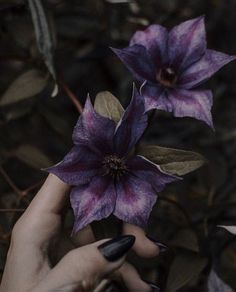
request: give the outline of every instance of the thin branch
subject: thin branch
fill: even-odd
[[[22,196],[25,196],[30,192],[35,189],[39,187],[43,184],[44,180],[42,180],[30,186],[22,191]]]
[[[25,210],[26,209],[22,209],[18,208],[18,209],[11,208],[7,209],[0,209],[0,212],[3,213],[9,213],[20,212],[24,212]]]
[[[8,175],[5,171],[1,165],[0,167],[0,172],[6,181],[17,195],[22,196],[22,192],[15,184]]]
[[[67,95],[71,100],[75,106],[78,112],[81,114],[83,110],[83,108],[80,102],[74,94],[62,80],[60,80],[60,84],[63,89]]]

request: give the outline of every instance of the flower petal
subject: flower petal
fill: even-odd
[[[212,50],[207,50],[205,55],[197,62],[190,66],[187,70],[183,72],[179,78],[178,82],[178,86],[187,89],[195,87],[208,79],[222,67],[228,63],[236,59],[236,56],[229,55],[219,52]]]
[[[131,158],[127,161],[127,166],[130,172],[134,175],[147,182],[152,185],[156,192],[160,192],[165,188],[166,184],[167,184],[180,179],[182,179],[178,177],[167,173],[161,170],[160,166],[152,162],[146,158],[138,155]]]
[[[206,38],[204,21],[204,17],[200,17],[186,21],[176,26],[170,31],[169,35],[168,46],[168,50],[170,65],[174,65],[172,66],[180,71],[186,68],[191,64],[195,62],[201,58],[204,54],[206,50]]]
[[[145,109],[144,105],[144,101],[142,97],[134,86],[132,99],[129,105],[125,111],[120,121],[117,126],[114,137],[114,143],[116,152],[122,156],[127,154],[132,148],[142,135],[147,126],[147,115],[144,113]]]
[[[137,31],[133,36],[130,41],[130,46],[137,44],[143,45],[147,50],[150,55],[155,67],[160,68],[162,64],[165,64],[168,60],[167,48],[168,32],[166,28],[160,25],[154,24],[155,25],[151,25],[144,30],[142,31]]]
[[[72,191],[70,195],[70,199],[73,210],[74,210],[75,220],[73,232],[77,232],[95,220],[100,220],[109,216],[113,212],[115,204],[116,197],[116,193],[114,185],[108,177],[96,177],[87,185],[79,186],[72,189]]]
[[[157,199],[156,193],[150,184],[139,178],[132,175],[128,175],[121,178],[121,180],[117,182],[117,187],[116,185],[117,193],[117,197],[116,204],[114,212],[114,215],[125,222],[143,227],[147,224],[148,219],[153,206]]]
[[[211,109],[213,103],[212,92],[209,90],[191,90],[178,89],[172,90],[168,92],[168,98],[171,104],[174,116],[179,117],[190,117],[198,119],[203,121],[209,125],[210,127],[214,128],[212,120]]]
[[[77,145],[72,148],[70,152],[66,155],[62,161],[55,165],[47,169],[47,171],[54,174],[67,184],[72,185],[80,185],[88,183],[93,177],[101,172],[101,166],[100,159],[97,153],[91,151],[88,147],[81,145]]]
[[[145,82],[141,87],[140,91],[141,91],[142,96],[144,97],[145,103],[145,111],[148,111],[152,109],[166,110],[166,108],[170,108],[171,110],[171,105],[169,105],[169,102],[167,98],[167,94],[166,90],[162,87],[157,85],[155,85]]]
[[[155,81],[155,69],[153,64],[152,63],[145,47],[141,45],[132,45],[134,46],[127,47],[123,49],[122,49],[111,48],[112,50],[120,59],[131,72],[135,77],[136,79],[141,81],[148,80],[156,82]]]
[[[110,153],[112,146],[112,141],[116,125],[114,121],[110,119],[104,117],[96,113],[91,102],[89,96],[86,101],[85,106],[83,112],[78,121],[74,129],[72,138],[75,144],[82,144],[87,146],[93,149],[99,149],[103,153],[107,152]]]

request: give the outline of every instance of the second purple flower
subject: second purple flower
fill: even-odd
[[[137,31],[133,36],[130,42],[130,46],[123,49],[112,49],[139,81],[143,83],[141,91],[145,99],[145,105],[147,111],[154,108],[171,112],[177,117],[192,117],[206,122],[209,126],[213,127],[211,112],[212,102],[212,94],[211,90],[194,89],[199,85],[208,79],[223,66],[236,58],[236,56],[232,56],[206,48],[206,34],[203,16],[194,19],[186,21],[175,27],[168,32],[166,28],[155,24],[149,26],[145,31]]]

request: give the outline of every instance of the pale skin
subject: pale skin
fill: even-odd
[[[108,262],[101,254],[97,248],[100,244],[109,239],[106,239],[96,242],[89,226],[77,236],[83,246],[69,251],[59,262],[56,266],[51,268],[48,257],[48,248],[50,243],[59,232],[61,224],[61,211],[65,203],[68,199],[70,187],[52,174],[49,175],[44,184],[34,198],[29,206],[13,228],[10,247],[8,252],[6,264],[0,288],[0,292],[40,292],[59,291],[76,292],[93,291],[95,288],[103,279],[108,278],[112,275],[117,278],[121,278],[130,291],[136,291],[151,292],[150,286],[141,279],[134,267],[125,262],[125,256],[114,262]],[[123,233],[135,235],[136,239],[133,249],[139,256],[148,258],[158,255],[159,249],[156,245],[145,236],[145,232],[138,227],[128,224],[123,224]]]

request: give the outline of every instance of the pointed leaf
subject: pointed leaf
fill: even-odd
[[[43,153],[37,148],[33,146],[29,145],[22,145],[17,149],[15,153],[16,157],[25,163],[32,167],[37,169],[46,168],[53,164],[51,160]]]
[[[199,275],[206,265],[207,264],[207,260],[194,253],[186,252],[187,253],[182,253],[177,255],[174,259],[172,263],[168,277],[167,282],[166,292],[175,292],[179,289],[184,286],[192,279]]]
[[[28,2],[31,14],[35,32],[36,36],[37,45],[40,52],[43,55],[45,63],[49,71],[55,80],[56,80],[56,72],[54,66],[54,55],[53,57],[54,49],[54,42],[53,35],[48,22],[44,8],[42,4],[41,0],[28,0]],[[52,94],[54,97],[57,92],[57,86],[56,84]]]
[[[212,270],[209,275],[208,280],[208,292],[233,292],[233,289],[221,280],[214,270],[212,268]]]
[[[140,146],[137,150],[137,154],[147,157],[148,159],[157,164],[160,165],[161,169],[169,173],[176,175],[184,175],[195,170],[203,165],[207,160],[200,154],[191,151],[187,151],[183,150],[167,148],[153,145],[149,145],[147,146]]]
[[[221,227],[225,229],[229,232],[235,235],[236,235],[236,226],[228,226],[220,225],[217,227]]]
[[[108,91],[105,91],[98,93],[95,100],[94,107],[96,111],[96,112],[103,116],[113,120],[117,123],[118,123],[124,111],[124,110],[118,99]]]
[[[48,76],[43,76],[41,72],[37,70],[33,69],[26,72],[21,75],[14,81],[13,82],[5,92],[0,100],[0,106],[3,106],[11,104],[22,100],[33,96],[41,92],[45,87],[47,83]]]
[[[179,231],[173,239],[172,241],[171,239],[171,245],[187,249],[195,252],[199,252],[199,246],[197,237],[195,233],[191,229],[187,229],[187,228]]]

